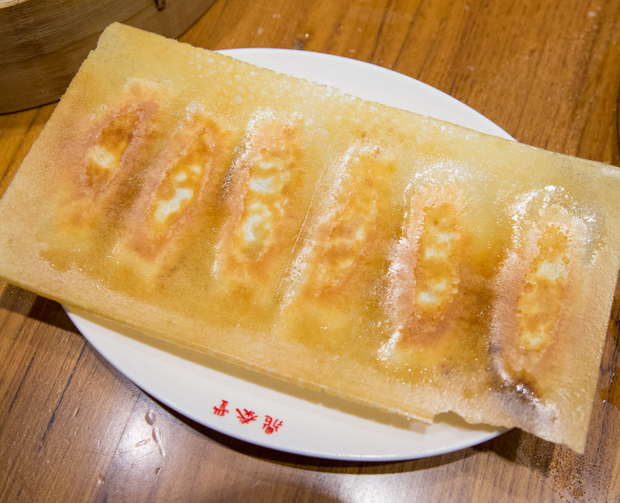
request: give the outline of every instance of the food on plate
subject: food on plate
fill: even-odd
[[[612,166],[551,153],[415,114],[354,98],[334,89],[286,76],[115,23],[103,33],[97,49],[89,55],[0,202],[0,275],[17,284],[64,303],[129,325],[156,337],[364,404],[430,423],[439,413],[454,411],[469,422],[519,428],[583,452],[620,257],[620,171]]]

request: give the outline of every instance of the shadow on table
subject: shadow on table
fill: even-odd
[[[61,304],[57,302],[10,284],[5,286],[0,295],[0,310],[4,309],[14,313],[24,315],[31,319],[50,325],[63,330],[79,334],[79,332],[67,315]]]

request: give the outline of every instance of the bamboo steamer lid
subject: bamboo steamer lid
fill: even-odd
[[[99,36],[105,27],[116,21],[174,38],[179,36],[204,14],[215,0],[0,0],[0,113],[12,112],[42,105],[59,99],[89,52],[95,48]]]

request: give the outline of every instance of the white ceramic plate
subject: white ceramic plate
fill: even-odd
[[[68,308],[70,318],[89,341],[112,365],[147,392],[180,413],[208,427],[235,438],[277,450],[324,458],[363,461],[383,461],[418,458],[451,452],[486,441],[502,432],[496,428],[470,426],[449,413],[433,425],[426,425],[369,409],[321,393],[303,389],[194,352],[159,343],[156,348],[137,332]],[[338,88],[352,95],[442,119],[501,137],[510,138],[503,130],[475,111],[451,97],[425,84],[387,69],[345,58],[309,52],[271,49],[235,49],[222,52],[257,65]]]

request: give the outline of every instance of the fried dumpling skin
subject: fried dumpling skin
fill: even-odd
[[[583,452],[620,258],[620,171],[612,166],[547,152],[357,98],[115,23],[103,33],[97,49],[89,55],[0,202],[0,276],[27,289],[142,330],[147,334],[380,409],[429,422],[439,413],[454,411],[469,422],[519,428]]]

